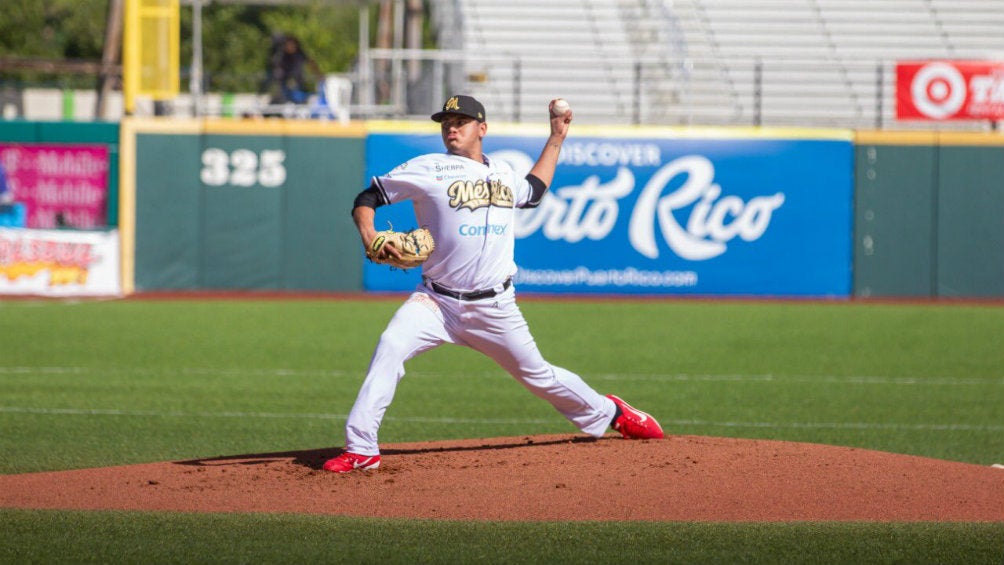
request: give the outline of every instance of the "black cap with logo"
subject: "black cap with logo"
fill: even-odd
[[[448,115],[454,114],[461,115],[473,118],[480,122],[485,122],[485,110],[483,105],[473,97],[464,95],[453,95],[443,105],[442,111],[436,113],[431,116],[432,121],[441,122]]]

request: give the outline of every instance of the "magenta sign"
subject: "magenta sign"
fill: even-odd
[[[93,229],[107,226],[107,212],[109,157],[108,147],[101,145],[51,144],[0,144],[0,164],[4,169],[14,200],[25,205],[27,218],[26,227],[39,229],[66,228]]]

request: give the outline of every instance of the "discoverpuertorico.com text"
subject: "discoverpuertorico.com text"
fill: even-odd
[[[540,270],[520,268],[516,277],[516,283],[530,284],[543,286],[568,285],[607,286],[674,287],[697,287],[698,275],[693,271],[653,271],[641,270],[630,267],[623,269],[604,269],[592,270],[582,265],[573,269],[561,270]]]

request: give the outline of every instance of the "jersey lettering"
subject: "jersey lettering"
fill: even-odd
[[[464,180],[458,180],[449,185],[447,193],[450,198],[449,205],[458,210],[466,208],[472,211],[482,207],[493,206],[508,208],[514,208],[514,199],[512,189],[497,180],[487,181],[480,179],[476,181]]]
[[[505,235],[507,231],[508,225],[502,224],[472,225],[463,224],[459,226],[458,233],[462,236],[470,237],[499,236]]]
[[[374,182],[385,194],[387,203],[412,202],[418,225],[428,225],[437,241],[437,250],[422,266],[422,276],[454,289],[480,289],[493,287],[516,272],[514,253],[515,208],[528,200],[532,192],[530,184],[523,175],[517,175],[509,161],[492,156],[484,160],[474,160],[447,154],[426,154],[407,161],[407,166],[375,178]]]

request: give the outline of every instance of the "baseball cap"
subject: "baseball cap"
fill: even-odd
[[[436,113],[431,116],[432,121],[441,122],[447,115],[454,114],[466,116],[473,118],[480,122],[485,122],[485,110],[483,105],[473,97],[464,95],[453,95],[443,105],[442,111]]]

